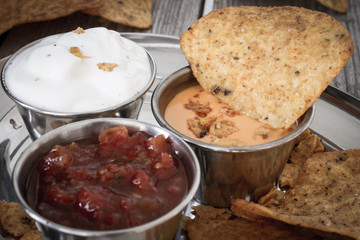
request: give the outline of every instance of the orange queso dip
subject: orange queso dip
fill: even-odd
[[[244,146],[257,145],[273,141],[281,138],[287,135],[291,132],[298,126],[298,121],[288,129],[276,129],[270,126],[245,115],[239,114],[226,105],[220,102],[218,98],[204,91],[200,85],[195,85],[180,92],[174,97],[168,105],[165,111],[165,120],[175,129],[184,135],[202,142],[218,145],[231,146]]]

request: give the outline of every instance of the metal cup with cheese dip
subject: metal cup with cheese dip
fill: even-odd
[[[212,205],[216,207],[229,207],[232,198],[255,198],[257,193],[264,187],[275,184],[285,165],[294,146],[297,137],[308,128],[313,118],[315,112],[313,107],[306,112],[297,126],[290,131],[286,130],[278,136],[280,138],[267,142],[263,142],[252,144],[234,146],[234,140],[229,140],[227,146],[219,142],[225,143],[223,137],[211,143],[200,141],[207,136],[200,135],[190,137],[175,126],[170,124],[166,117],[166,112],[172,101],[179,93],[197,85],[198,84],[189,67],[185,67],[170,75],[159,84],[155,90],[152,97],[152,109],[155,117],[159,124],[180,136],[194,148],[201,165],[202,173],[201,189],[198,199],[200,202]],[[181,121],[184,114],[177,111],[177,114],[169,114]],[[216,129],[208,130],[216,133]],[[194,134],[185,127],[190,134]],[[183,105],[189,104],[186,100]],[[260,133],[259,138],[264,138]]]
[[[156,68],[154,60],[147,51],[136,43],[123,37],[117,32],[100,27],[84,30],[80,28],[74,31],[47,37],[29,44],[19,50],[9,58],[2,70],[2,86],[9,97],[14,100],[32,138],[36,139],[45,133],[64,124],[84,119],[100,117],[114,117],[137,118],[143,102],[144,95],[153,83],[156,75]]]

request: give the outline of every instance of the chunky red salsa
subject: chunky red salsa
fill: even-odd
[[[36,199],[35,206],[38,212],[43,216],[53,221],[67,226],[84,229],[99,230],[108,230],[132,227],[148,222],[165,214],[181,202],[188,190],[187,179],[184,167],[172,148],[163,135],[151,137],[144,133],[140,132],[129,134],[126,127],[120,126],[103,131],[98,137],[98,141],[78,141],[65,146],[57,145],[43,158],[38,167],[38,184],[37,197],[29,197]]]

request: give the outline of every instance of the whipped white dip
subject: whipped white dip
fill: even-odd
[[[76,31],[47,37],[37,44],[26,49],[15,57],[5,71],[5,81],[10,93],[24,103],[45,110],[56,112],[76,113],[97,111],[120,104],[137,94],[150,80],[151,71],[148,57],[146,51],[135,43],[123,37],[117,32],[100,27],[80,31]]]

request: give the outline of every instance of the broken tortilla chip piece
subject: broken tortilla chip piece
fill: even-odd
[[[234,218],[232,213],[229,209],[221,208],[216,208],[209,206],[195,206],[194,209],[195,218],[191,220],[188,216],[184,218],[182,228],[188,232],[188,235],[191,240],[207,240],[226,239],[247,240],[251,239],[274,240],[282,239],[303,240],[309,239],[310,238],[300,235],[297,231],[293,231],[285,224],[280,222],[260,221],[256,222],[247,220],[242,218]]]
[[[21,0],[2,0],[0,4],[0,34],[8,30],[16,25],[31,22],[37,22],[39,21],[50,20],[69,15],[79,10],[87,8],[94,8],[99,7],[103,4],[103,0],[58,0],[54,1],[46,0],[42,0],[38,1],[34,0],[29,0],[25,1]]]
[[[348,1],[346,0],[315,0],[324,6],[328,8],[338,12],[341,13],[346,13],[347,11]]]
[[[16,238],[21,237],[28,232],[36,229],[34,220],[29,217],[18,203],[12,202],[0,201],[0,232],[4,237],[11,238]]]
[[[34,230],[30,231],[24,234],[19,240],[42,240],[42,238],[40,232],[37,230]]]
[[[144,29],[151,27],[152,23],[152,0],[123,0],[119,1],[115,0],[104,0],[104,4],[99,8],[88,8],[84,10],[85,13],[102,17],[113,22],[133,27]]]
[[[295,186],[286,192],[285,196],[281,199],[265,206],[240,199],[232,201],[232,211],[238,216],[253,220],[258,219],[275,219],[289,224],[313,229],[325,232],[338,234],[360,240],[360,149],[334,152],[327,152],[314,154],[307,160],[296,182]]]
[[[325,13],[297,7],[266,7],[243,6],[239,7],[230,7],[216,10],[201,18],[189,27],[181,36],[180,45],[196,79],[206,91],[213,94],[236,111],[245,114],[276,128],[288,128],[311,107],[328,85],[343,68],[353,53],[353,43],[349,33],[340,22]]]
[[[294,187],[298,176],[306,161],[312,154],[320,152],[324,152],[326,150],[321,140],[321,138],[316,135],[312,134],[311,135],[309,130],[300,135],[301,139],[296,145],[290,154],[290,157],[281,174],[278,181],[281,188],[286,187]]]

